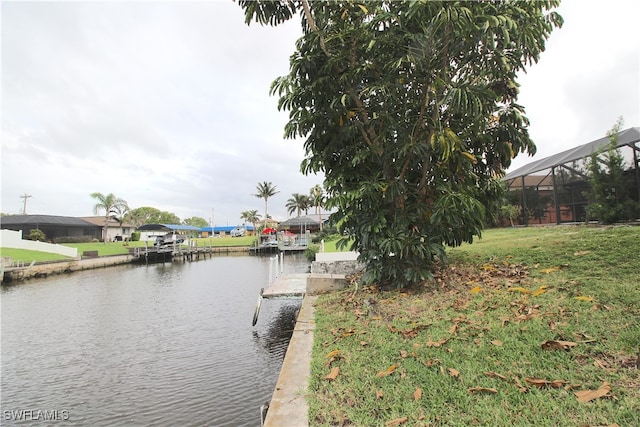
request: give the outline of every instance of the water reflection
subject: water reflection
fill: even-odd
[[[262,332],[255,330],[253,332],[254,341],[257,343],[269,353],[280,358],[283,356],[283,344],[285,350],[291,337],[300,308],[301,304],[301,300],[290,300],[286,302],[282,302],[275,316],[271,316],[266,331]],[[278,301],[274,300],[267,300],[262,302],[265,305]]]
[[[3,410],[69,410],[70,425],[106,425],[259,426],[259,408],[272,394],[301,301],[263,301],[259,322],[252,328],[251,322],[259,289],[266,286],[269,264],[268,258],[245,257],[216,257],[195,262],[120,267],[92,270],[5,286],[1,290],[1,405]],[[285,272],[306,271],[308,264],[293,257],[285,257]],[[31,423],[2,419],[2,425],[26,425]]]

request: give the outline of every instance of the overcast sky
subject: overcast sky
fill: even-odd
[[[177,214],[181,219],[196,216],[209,220],[213,215],[216,225],[237,225],[241,211],[256,209],[263,215],[264,202],[254,196],[258,182],[271,181],[281,193],[269,199],[269,212],[275,219],[287,219],[285,204],[294,192],[307,194],[313,185],[322,183],[322,177],[301,175],[298,168],[303,156],[302,142],[282,139],[287,113],[277,111],[277,98],[268,96],[270,82],[288,72],[288,60],[300,31],[294,21],[275,28],[245,25],[241,8],[235,2],[222,0],[193,2],[21,2],[1,1],[2,213],[22,213],[24,193],[28,195],[27,214],[86,216],[93,215],[92,192],[112,193],[128,202],[131,208],[149,206]],[[565,0],[559,10],[565,19],[564,28],[554,31],[540,60],[521,79],[521,100],[531,121],[530,132],[539,149],[534,160],[603,137],[621,115],[626,127],[640,126],[640,38],[637,32],[638,9],[636,0]],[[515,159],[512,169],[533,160],[524,156]]]

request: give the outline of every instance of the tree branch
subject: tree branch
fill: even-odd
[[[309,24],[310,29],[317,33],[319,38],[320,46],[323,51],[328,57],[332,57],[331,53],[327,50],[323,36],[320,32],[311,13],[309,4],[307,0],[301,0],[305,15]]]

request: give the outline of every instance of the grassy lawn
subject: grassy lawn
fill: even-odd
[[[640,227],[561,226],[490,230],[477,243],[450,250],[450,267],[437,273],[435,280],[410,290],[351,289],[322,296],[316,305],[316,323],[309,397],[311,426],[339,426],[430,425],[553,426],[640,425],[640,353]]]
[[[28,264],[35,260],[37,262],[52,261],[72,259],[63,255],[49,253],[29,250],[10,248],[0,248],[0,256],[5,257],[11,257],[13,262],[22,262]]]
[[[326,239],[325,240],[324,247],[324,251],[327,252],[349,251],[349,245],[339,250],[335,247],[340,238],[337,236],[333,236],[333,237]]]
[[[81,243],[67,243],[63,246],[73,247],[78,249],[78,255],[81,256],[84,251],[98,251],[99,256],[121,255],[128,254],[130,247],[145,247],[145,242],[139,241],[137,242],[107,242],[106,244],[101,242]],[[1,257],[11,257],[14,262],[19,261],[29,263],[34,260],[37,262],[62,260],[71,258],[65,256],[51,253],[11,248],[0,248]],[[190,239],[199,247],[210,247],[251,246],[255,244],[255,237],[249,236],[233,238],[228,236],[217,238],[202,238]],[[148,244],[152,246],[152,241]]]

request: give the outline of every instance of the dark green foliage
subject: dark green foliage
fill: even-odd
[[[124,220],[138,226],[146,224],[154,224],[158,223],[163,224],[180,224],[181,222],[180,218],[173,213],[165,211],[160,211],[159,209],[151,207],[141,207],[128,211],[124,219]]]
[[[82,235],[80,236],[61,236],[57,237],[54,239],[54,243],[58,244],[73,243],[88,243],[94,241],[94,237],[90,235]]]
[[[633,220],[640,217],[640,204],[631,197],[634,192],[634,177],[632,173],[626,173],[624,159],[617,146],[617,134],[622,124],[620,119],[609,133],[610,143],[606,150],[592,154],[587,165],[590,175],[590,182],[592,189],[590,196],[590,203],[587,209],[588,219],[596,219],[603,223],[608,224],[628,220]]]
[[[312,243],[318,244],[319,243],[323,240],[327,240],[332,238],[336,236],[337,234],[337,230],[335,227],[331,226],[326,226],[312,237]]]
[[[139,241],[141,236],[141,233],[137,231],[135,231],[131,233],[130,241],[135,242],[135,241]]]
[[[305,258],[309,261],[311,262],[315,261],[315,257],[316,255],[319,251],[319,246],[317,245],[310,245],[305,249],[304,254]]]
[[[35,228],[30,230],[28,237],[29,240],[38,241],[42,241],[42,242],[46,240],[46,236],[44,232],[37,228]]]
[[[188,218],[184,220],[183,219],[183,224],[197,227],[201,228],[206,227],[210,224],[203,218],[193,216],[195,217]]]
[[[284,135],[289,138],[305,137],[306,157],[302,164],[302,172],[325,174],[326,206],[335,213],[330,217],[366,265],[365,283],[406,286],[428,278],[433,261],[444,257],[444,247],[471,241],[482,232],[485,216],[492,217],[497,213],[500,187],[496,180],[518,152],[536,152],[528,133],[524,108],[517,103],[518,86],[515,76],[529,64],[537,60],[552,29],[563,22],[560,16],[548,10],[558,5],[558,1],[528,2],[426,2],[422,1],[302,2],[241,2],[247,20],[277,25],[299,10],[305,35],[297,41],[297,51],[292,55],[290,73],[274,81],[271,92],[280,96],[279,108],[291,111]]]

